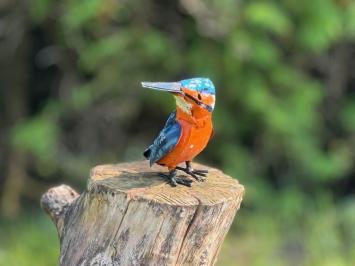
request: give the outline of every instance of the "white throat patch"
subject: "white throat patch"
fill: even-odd
[[[174,96],[176,101],[177,106],[181,109],[186,113],[190,114],[191,116],[191,112],[192,104],[189,103],[182,98],[183,97],[178,96]]]

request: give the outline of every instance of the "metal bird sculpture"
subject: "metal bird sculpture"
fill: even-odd
[[[150,146],[143,153],[146,159],[148,159],[151,166],[155,163],[168,167],[169,174],[160,174],[167,179],[172,186],[179,184],[191,187],[192,179],[177,176],[177,169],[182,171],[199,181],[204,181],[208,171],[204,170],[194,170],[191,165],[191,161],[206,147],[213,133],[212,116],[215,103],[215,89],[213,84],[210,79],[204,78],[193,78],[175,82],[142,82],[142,86],[146,88],[169,92],[173,94],[176,100],[176,111],[171,113],[164,127],[158,136]],[[185,162],[186,167],[180,167],[179,164]]]

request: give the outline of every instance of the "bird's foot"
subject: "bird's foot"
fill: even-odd
[[[179,184],[184,185],[190,187],[191,187],[192,180],[187,178],[181,177],[176,176],[176,170],[174,171],[172,171],[167,174],[161,173],[159,173],[159,176],[163,177],[163,178],[168,180],[169,184],[173,187],[175,187]]]
[[[196,179],[197,181],[204,182],[206,179],[208,172],[208,170],[202,170],[204,169],[198,170],[194,170],[189,164],[186,168],[180,167],[179,166],[175,168],[182,171]]]

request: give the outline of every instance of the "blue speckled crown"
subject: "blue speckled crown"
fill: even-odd
[[[215,95],[215,88],[211,80],[207,78],[191,78],[193,79],[188,79],[180,81],[182,87],[186,87],[186,88],[197,91],[202,93],[206,93],[210,94]]]

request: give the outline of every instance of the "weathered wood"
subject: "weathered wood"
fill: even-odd
[[[157,166],[150,168],[147,162],[136,162],[113,165],[101,165],[92,169],[86,191],[78,197],[69,188],[58,187],[48,191],[42,198],[42,205],[50,215],[57,226],[61,244],[60,265],[69,265],[213,265],[216,261],[219,250],[225,236],[241,203],[245,188],[235,180],[218,170],[197,164],[192,165],[196,168],[209,169],[209,175],[206,182],[194,182],[192,187],[179,186],[173,188],[157,175],[157,172],[165,172],[164,168]],[[49,204],[51,198],[56,204]],[[62,192],[54,193],[57,189]],[[70,198],[68,194],[72,193]]]
[[[64,217],[67,210],[71,204],[79,195],[77,192],[70,187],[66,185],[61,185],[54,188],[49,189],[42,197],[40,202],[43,210],[50,216],[52,220],[55,224],[57,228],[60,237],[63,230]]]

